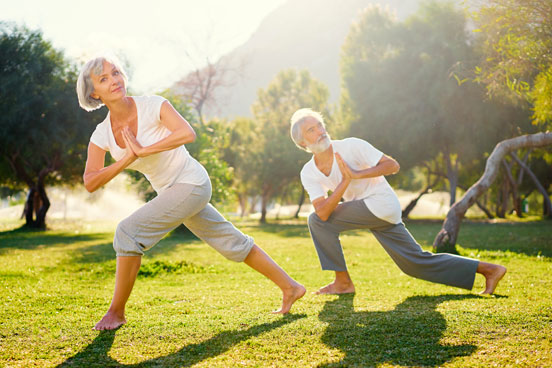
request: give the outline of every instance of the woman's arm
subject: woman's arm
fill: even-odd
[[[134,152],[139,157],[145,157],[160,152],[174,149],[184,144],[193,142],[195,140],[196,136],[195,132],[191,126],[174,108],[168,101],[162,103],[160,114],[161,122],[165,127],[171,131],[171,134],[159,141],[149,146],[142,147],[128,127],[123,130],[123,136],[130,142],[130,146]]]
[[[84,185],[87,191],[92,193],[108,182],[132,163],[136,160],[136,156],[131,149],[127,149],[126,155],[120,160],[104,168],[105,156],[106,151],[91,142],[88,147],[88,153],[85,170],[83,177]],[[128,143],[125,144],[129,147]]]

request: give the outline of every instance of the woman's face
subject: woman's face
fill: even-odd
[[[112,64],[104,60],[102,72],[98,75],[92,72],[90,77],[94,87],[94,91],[90,96],[96,99],[100,99],[104,103],[124,97],[126,94],[126,88],[123,76],[119,70]]]

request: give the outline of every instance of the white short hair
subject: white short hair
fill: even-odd
[[[96,99],[90,96],[94,91],[93,83],[90,76],[92,72],[98,76],[103,70],[103,63],[108,62],[114,65],[121,74],[124,80],[126,85],[128,80],[127,76],[121,64],[116,57],[111,55],[109,56],[98,56],[88,61],[82,68],[77,80],[76,89],[80,106],[87,111],[92,111],[104,106],[103,102],[99,99]]]
[[[315,119],[319,122],[325,127],[324,119],[321,113],[315,111],[310,108],[303,108],[296,111],[292,116],[290,120],[291,125],[290,130],[291,137],[296,146],[305,151],[310,152],[306,147],[301,146],[301,143],[303,143],[303,138],[302,134],[301,127],[305,120],[310,117]]]

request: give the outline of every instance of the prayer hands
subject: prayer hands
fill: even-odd
[[[357,171],[351,168],[346,161],[344,161],[340,154],[336,152],[335,155],[336,160],[344,180],[350,181],[350,180],[358,178],[358,174]]]
[[[143,146],[138,142],[135,136],[132,132],[128,126],[124,128],[123,129],[122,134],[127,150],[129,149],[138,157],[143,157],[147,155],[145,155]]]

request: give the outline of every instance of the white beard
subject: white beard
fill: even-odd
[[[314,154],[316,154],[321,153],[325,151],[330,147],[331,143],[330,136],[326,133],[325,135],[321,136],[317,142],[313,144],[309,145],[307,145],[307,148]]]

